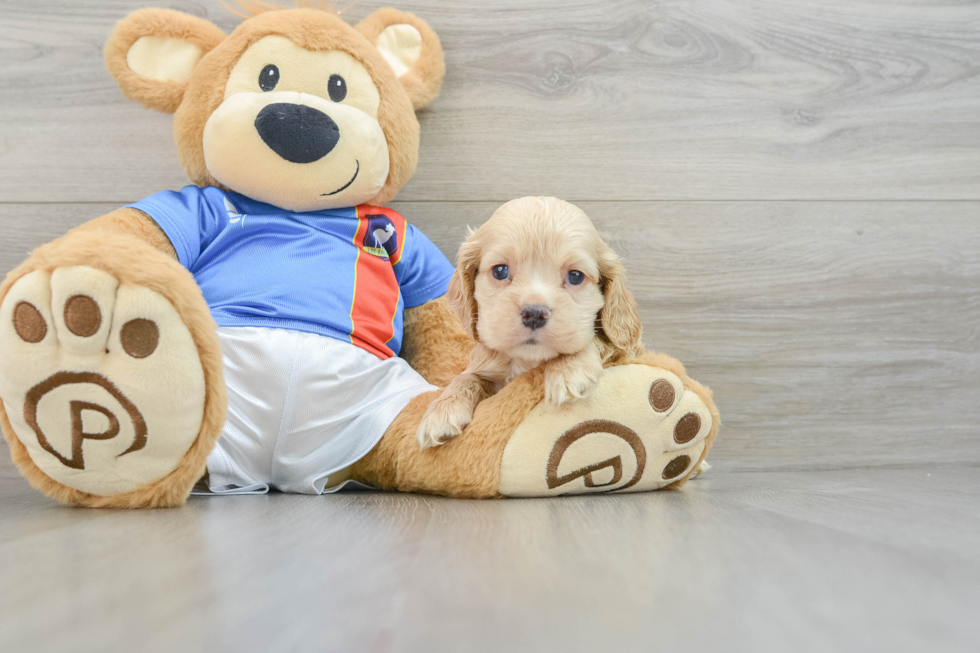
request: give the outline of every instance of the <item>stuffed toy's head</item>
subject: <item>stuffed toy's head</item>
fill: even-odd
[[[147,9],[135,12],[117,24],[105,48],[106,65],[126,96],[154,109],[174,114],[174,131],[182,167],[195,184],[218,186],[293,212],[389,202],[416,170],[420,129],[414,111],[429,104],[438,94],[444,72],[443,54],[437,35],[415,15],[382,8],[353,28],[331,11],[311,8],[279,9],[242,2],[246,20],[229,37],[209,21],[171,10]]]

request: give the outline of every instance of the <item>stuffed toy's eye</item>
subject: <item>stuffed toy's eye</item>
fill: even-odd
[[[280,76],[279,70],[275,65],[269,64],[263,68],[259,76],[259,87],[265,92],[272,91],[278,84]]]
[[[344,78],[335,74],[330,77],[328,81],[328,92],[330,99],[336,102],[340,102],[347,96],[347,87]]]
[[[580,271],[576,270],[572,270],[568,272],[566,279],[567,283],[571,285],[580,285],[584,281],[585,277],[584,273]]]
[[[506,265],[498,265],[493,267],[492,271],[492,275],[495,279],[503,281],[509,279],[509,267]]]

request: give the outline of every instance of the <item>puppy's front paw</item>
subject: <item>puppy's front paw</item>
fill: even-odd
[[[462,433],[463,429],[472,421],[472,412],[466,404],[453,398],[444,395],[431,402],[420,424],[416,434],[416,439],[421,449],[434,447],[444,444],[454,437]]]
[[[559,405],[568,401],[582,398],[591,394],[597,384],[602,371],[602,367],[582,366],[569,367],[563,366],[554,366],[547,369],[545,375],[545,400],[552,404]]]

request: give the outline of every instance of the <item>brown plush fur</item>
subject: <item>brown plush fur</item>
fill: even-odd
[[[219,0],[224,7],[237,16],[245,19],[271,11],[276,11],[289,8],[289,6],[269,0],[234,0],[230,2]],[[294,0],[293,7],[298,8],[309,8],[333,12],[340,15],[341,11],[334,11],[333,3],[328,0]]]
[[[178,506],[183,504],[194,484],[204,473],[207,458],[224,425],[227,399],[223,376],[222,358],[215,325],[201,292],[190,273],[176,262],[138,238],[114,228],[95,228],[89,223],[34,251],[30,259],[8,274],[0,289],[0,303],[18,279],[35,270],[51,271],[59,267],[84,265],[106,271],[124,284],[141,285],[158,293],[170,301],[189,330],[195,343],[204,370],[206,395],[202,425],[197,438],[175,470],[165,477],[129,493],[111,496],[97,496],[66,487],[52,480],[38,469],[13,431],[0,403],[0,423],[18,469],[36,489],[60,501],[91,507],[149,508]],[[116,212],[100,219],[105,223],[117,222],[124,225],[122,231],[138,230],[136,212]]]
[[[416,110],[426,107],[434,100],[440,91],[445,72],[444,56],[438,36],[425,22],[411,14],[384,7],[360,22],[356,27],[372,44],[376,44],[379,36],[384,29],[392,25],[401,24],[409,24],[416,28],[422,36],[422,53],[419,59],[409,71],[398,80],[408,94]]]
[[[198,46],[204,54],[216,47],[225,37],[224,32],[206,20],[180,12],[166,9],[150,8],[134,12],[117,24],[105,46],[104,55],[107,68],[127,97],[148,107],[167,113],[176,111],[184,96],[186,85],[182,83],[147,80],[134,73],[128,66],[127,57],[130,47],[141,37],[150,35],[184,40]]]
[[[423,450],[419,448],[415,435],[428,404],[439,396],[438,392],[427,393],[414,399],[399,416],[373,451],[352,467],[352,478],[388,489],[439,494],[455,497],[480,499],[501,497],[498,491],[501,460],[509,439],[527,415],[544,397],[544,374],[540,367],[516,378],[497,394],[483,401],[476,410],[473,421],[465,430],[463,436],[454,438],[442,446]],[[663,354],[648,352],[636,358],[621,359],[606,366],[642,364],[667,370],[680,378],[685,388],[693,392],[705,403],[712,417],[712,427],[706,439],[703,453],[689,473],[664,489],[676,489],[686,483],[707,455],[717,435],[720,425],[720,417],[708,388],[690,378],[679,361]]]
[[[376,84],[381,100],[377,117],[388,142],[390,167],[386,184],[368,204],[382,205],[391,200],[414,173],[417,164],[419,129],[413,105],[431,100],[438,91],[444,69],[442,50],[437,37],[425,23],[414,16],[388,9],[377,12],[362,23],[369,33],[394,21],[413,24],[423,36],[423,56],[418,65],[399,80],[376,48],[361,33],[334,14],[316,9],[269,10],[251,18],[215,47],[212,43],[216,28],[205,21],[206,28],[183,14],[162,10],[147,10],[135,13],[118,24],[106,44],[106,59],[109,70],[126,95],[151,107],[174,112],[174,133],[181,165],[190,179],[199,186],[222,186],[210,173],[205,164],[203,134],[207,120],[223,101],[226,82],[234,65],[250,45],[269,35],[280,35],[311,51],[343,51],[362,63]],[[198,29],[191,41],[201,46],[207,53],[197,66],[186,86],[143,79],[132,72],[125,62],[129,46],[142,35],[170,34]],[[175,105],[172,100],[179,91],[182,99]]]
[[[130,208],[122,208],[88,222],[78,227],[75,231],[113,231],[134,236],[172,258],[177,260],[177,254],[170,241],[156,222],[142,211]]]
[[[401,355],[431,384],[442,387],[446,385],[467,367],[470,353],[474,345],[472,338],[465,332],[458,318],[449,307],[446,296],[420,306],[408,309],[404,312],[404,335]]]
[[[519,376],[498,393],[480,404],[464,434],[439,447],[421,450],[415,438],[416,431],[428,405],[440,393],[432,392],[415,398],[388,429],[378,446],[352,467],[352,478],[377,485],[383,488],[411,492],[422,492],[462,498],[495,498],[500,496],[498,491],[501,461],[504,449],[511,436],[530,411],[543,400],[543,371],[537,369]]]

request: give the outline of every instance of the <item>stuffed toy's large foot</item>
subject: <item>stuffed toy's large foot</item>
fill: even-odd
[[[543,401],[543,376],[538,369],[517,378],[496,395],[481,403],[470,426],[448,443],[433,449],[420,450],[413,435],[426,406],[438,393],[418,397],[402,413],[373,452],[352,468],[354,477],[386,488],[472,498],[546,496],[578,493],[631,492],[680,486],[697,471],[718,432],[719,418],[708,389],[686,376],[682,364],[665,355],[647,354],[628,364],[606,369],[593,396],[556,407]]]
[[[536,406],[512,435],[502,455],[499,491],[504,496],[548,496],[573,493],[655,490],[687,478],[701,460],[706,440],[714,422],[708,406],[696,393],[686,389],[678,376],[664,369],[634,364],[607,369],[597,390],[588,398],[557,406],[544,401]]]
[[[3,428],[17,465],[35,487],[60,500],[91,506],[147,507],[180,505],[204,468],[204,463],[223,422],[220,352],[208,311],[193,280],[177,263],[133,237],[116,234],[72,234],[43,248],[7,278],[0,305],[0,396],[3,400]]]

